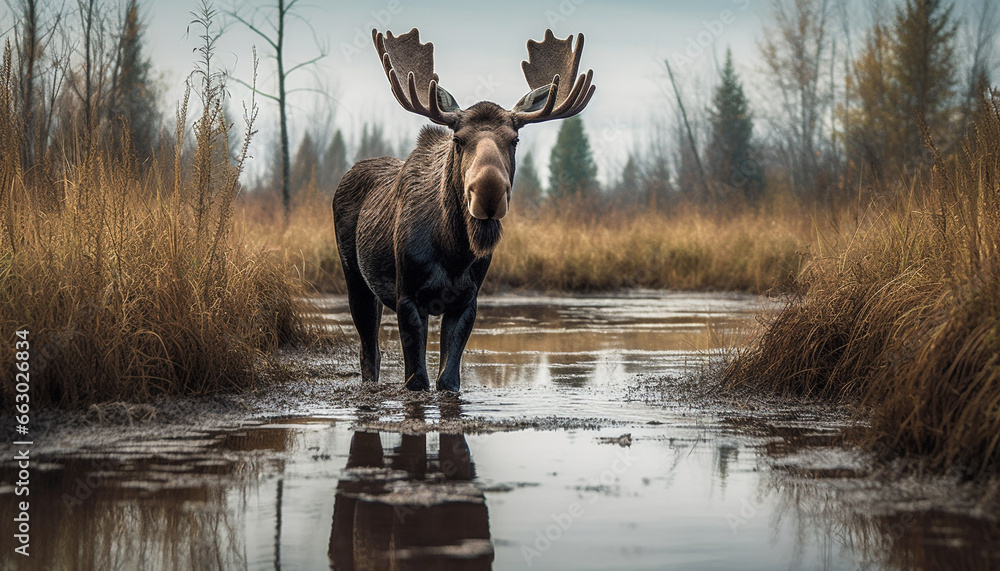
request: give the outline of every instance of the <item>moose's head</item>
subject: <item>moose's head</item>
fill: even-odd
[[[584,40],[583,34],[578,34],[574,50],[572,35],[564,40],[555,39],[552,30],[547,30],[543,42],[529,40],[527,44],[529,59],[522,62],[522,70],[531,90],[510,111],[492,102],[481,102],[462,110],[453,96],[440,86],[434,68],[432,43],[421,44],[418,29],[414,29],[398,37],[373,30],[373,39],[394,95],[403,108],[449,128],[454,133],[450,161],[456,181],[471,216],[480,220],[497,220],[507,215],[515,166],[515,153],[519,129],[527,124],[571,117],[581,112],[589,102],[597,88],[592,84],[593,70],[577,76]],[[568,80],[574,83],[560,84]]]

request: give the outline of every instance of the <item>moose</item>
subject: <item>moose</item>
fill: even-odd
[[[524,125],[571,117],[581,112],[594,96],[593,71],[577,76],[584,40],[583,34],[560,40],[548,29],[542,42],[527,41],[528,60],[521,63],[530,91],[509,110],[487,100],[462,109],[451,94],[439,85],[439,76],[434,72],[433,43],[421,43],[417,28],[399,36],[372,31],[373,40],[393,94],[403,108],[444,127],[423,126],[415,148],[404,162],[391,156],[358,161],[341,180],[333,199],[335,234],[347,286],[350,311],[361,341],[360,362],[363,383],[378,383],[380,367],[379,333],[383,307],[396,311],[402,347],[406,388],[416,391],[430,390],[425,357],[429,316],[442,316],[439,371],[436,383],[437,390],[459,391],[461,358],[476,318],[479,292],[502,234],[501,220],[509,211],[519,129]]]

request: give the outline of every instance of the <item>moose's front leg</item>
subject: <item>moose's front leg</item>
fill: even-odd
[[[462,355],[473,328],[477,313],[477,301],[474,297],[467,305],[455,311],[445,312],[443,316],[440,345],[440,359],[439,374],[436,385],[438,390],[458,391],[460,387],[460,371]]]
[[[421,390],[429,390],[429,379],[426,368],[426,348],[428,325],[428,313],[425,308],[421,308],[408,297],[401,297],[397,302],[397,316],[405,367],[405,376],[406,388],[416,391]]]

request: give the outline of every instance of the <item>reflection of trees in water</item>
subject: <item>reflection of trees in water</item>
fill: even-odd
[[[226,451],[286,451],[294,438],[289,430],[269,429],[230,434],[202,448],[179,441],[164,444],[160,450],[152,443],[148,453],[121,461],[113,457],[61,459],[61,469],[31,471],[31,558],[25,558],[6,550],[0,556],[0,569],[197,569],[246,568],[243,532],[248,488],[256,485],[256,476],[274,463],[260,455],[230,454]],[[10,493],[0,495],[0,511],[11,515],[19,499]],[[14,533],[11,518],[0,519],[0,534],[9,539]],[[9,481],[17,473],[4,466],[0,480]],[[229,493],[235,482],[243,482],[241,493]]]
[[[352,438],[346,474],[337,485],[329,549],[330,562],[334,569],[409,569],[413,568],[462,569],[491,569],[493,558],[487,510],[483,493],[471,482],[476,472],[464,435],[438,434],[438,452],[428,451],[427,434],[401,436],[400,444],[384,451],[380,434],[373,432],[355,432]]]

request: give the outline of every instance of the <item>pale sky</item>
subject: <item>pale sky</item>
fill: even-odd
[[[293,149],[307,128],[314,132],[331,122],[353,141],[364,122],[382,122],[395,147],[403,140],[412,141],[426,120],[402,110],[393,97],[370,39],[372,27],[400,34],[419,27],[422,41],[434,42],[436,67],[442,83],[465,108],[485,98],[509,108],[529,89],[520,70],[528,38],[541,39],[547,27],[560,37],[583,32],[587,40],[580,70],[594,69],[595,96],[583,116],[603,180],[617,176],[629,150],[641,145],[656,121],[673,123],[675,104],[663,63],[669,57],[685,93],[689,112],[706,108],[717,66],[730,46],[751,101],[757,109],[774,103],[761,73],[757,44],[768,18],[770,0],[627,0],[616,2],[596,0],[508,0],[492,3],[449,0],[396,0],[344,1],[300,0],[295,12],[301,17],[288,22],[287,66],[315,57],[318,43],[329,52],[317,65],[291,78],[291,86],[322,91],[324,96],[308,91],[291,95],[290,123]],[[166,89],[163,105],[172,110],[183,93],[183,82],[193,68],[200,30],[189,26],[200,0],[140,0],[146,27],[147,49]],[[224,13],[233,9],[265,26],[275,0],[221,0],[219,22],[227,25],[218,45],[218,61],[236,77],[248,81],[251,74],[251,46],[256,45],[262,60],[259,88],[274,92],[274,65],[269,46]],[[526,126],[521,132],[520,155],[532,150],[543,176],[547,171],[548,155],[558,130],[558,122]],[[261,109],[251,171],[259,171],[277,139],[277,108],[271,101],[259,100]],[[845,4],[849,25],[855,27],[854,43],[859,43],[872,5],[879,1],[831,0],[838,15]],[[250,92],[231,81],[232,109],[237,111]],[[965,16],[968,7],[983,0],[960,0],[958,16]],[[834,26],[840,34],[841,21]]]
[[[708,77],[727,45],[732,45],[741,66],[754,66],[755,40],[765,2],[757,0],[649,1],[603,2],[596,0],[512,0],[491,4],[454,1],[382,0],[370,2],[301,2],[299,12],[312,30],[302,21],[290,21],[287,62],[293,64],[316,54],[314,36],[330,52],[312,71],[297,75],[296,86],[323,89],[329,96],[299,93],[290,112],[293,142],[333,111],[335,126],[344,129],[350,141],[365,121],[381,121],[394,142],[413,138],[426,120],[402,110],[393,97],[370,39],[371,27],[401,33],[419,27],[422,41],[434,42],[436,67],[443,86],[465,107],[486,98],[509,109],[528,89],[519,65],[527,56],[525,44],[529,38],[540,39],[550,26],[559,38],[582,31],[587,38],[580,70],[594,69],[597,92],[583,116],[604,179],[609,170],[617,171],[654,116],[672,116],[663,59],[690,50],[694,57],[680,64],[679,75],[686,78]],[[183,81],[193,64],[197,30],[185,34],[197,2],[183,0],[170,2],[146,1],[144,5],[149,50],[169,89],[166,102],[172,105],[180,97]],[[249,80],[252,44],[256,44],[262,58],[260,85],[268,91],[273,85],[274,64],[265,45],[228,17],[226,31],[219,44],[219,58],[236,77]],[[540,169],[546,169],[549,151],[558,131],[558,121],[522,128],[520,154],[532,150]],[[276,106],[262,99],[260,133],[254,149],[256,157],[265,158],[277,127]],[[254,6],[267,7],[266,1],[237,3],[244,14],[251,15]],[[231,83],[235,109],[248,91]],[[691,100],[689,105],[703,105],[707,102]]]

